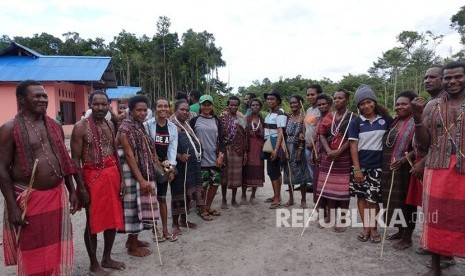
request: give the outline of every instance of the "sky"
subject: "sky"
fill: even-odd
[[[70,1],[56,0],[25,0],[9,1],[3,0],[0,4],[0,35],[19,36],[31,36],[36,33],[46,32],[63,39],[62,34],[70,31],[77,32],[85,39],[101,37],[109,44],[123,29],[139,37],[145,34],[150,37],[156,34],[156,23],[160,15],[171,19],[170,32],[177,32],[179,37],[190,28],[199,33],[205,31],[214,35],[216,47],[221,47],[226,67],[219,69],[219,77],[236,91],[239,86],[249,87],[256,80],[261,81],[265,78],[275,81],[300,75],[304,78],[318,80],[325,77],[338,82],[344,75],[365,73],[385,51],[397,46],[396,36],[403,31],[431,32],[444,35],[444,39],[436,50],[443,58],[461,50],[460,39],[457,33],[449,27],[451,18],[464,4],[462,0],[433,1],[429,0],[393,0],[387,1],[353,0],[314,1],[308,0],[223,0],[209,1],[205,0],[125,1],[89,0]]]

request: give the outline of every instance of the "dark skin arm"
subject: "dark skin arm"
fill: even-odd
[[[74,176],[76,183],[78,183],[79,199],[82,205],[87,208],[90,202],[90,198],[88,192],[83,183],[81,161],[83,157],[83,148],[85,136],[86,127],[85,126],[84,121],[79,121],[81,122],[76,123],[74,127],[72,132],[70,145],[71,149],[71,153],[72,159],[77,169],[77,173]]]
[[[429,119],[429,115],[438,101],[437,99],[431,101],[426,104],[426,101],[421,98],[417,97],[411,102],[412,114],[414,119],[415,127],[415,137],[419,145],[420,151],[424,152],[428,152],[431,143],[430,138],[429,128],[430,124]]]
[[[124,153],[129,167],[133,175],[138,182],[140,186],[141,191],[145,194],[153,194],[154,190],[148,181],[144,179],[137,165],[137,163],[132,149],[130,145],[129,144],[127,137],[125,133],[120,133],[119,139],[123,148]],[[143,168],[141,169],[145,169],[147,168]]]
[[[64,175],[65,185],[69,193],[69,197],[71,214],[75,214],[78,208],[78,200],[75,191],[75,189],[73,181],[73,175],[66,175],[65,177]],[[78,189],[82,189],[84,186],[81,180],[81,182],[76,181]],[[60,128],[63,141],[63,143],[65,143],[64,138],[64,133],[62,128]]]
[[[123,172],[121,163],[120,158],[117,152],[117,147],[115,150],[114,156],[117,158],[119,166],[118,168],[120,175],[120,199],[123,200],[125,196],[125,191],[126,191],[124,178],[123,176]],[[114,129],[112,125],[110,123],[110,127],[113,134],[114,133]],[[118,145],[118,138],[117,140],[115,136],[115,144]]]
[[[271,160],[273,161],[277,159],[279,150],[281,148],[281,144],[284,139],[282,138],[284,137],[283,132],[283,128],[279,127],[278,130],[278,135],[275,149],[273,151],[271,154]],[[287,150],[285,154],[287,155]]]
[[[358,152],[358,140],[349,140],[349,144],[352,161],[354,168],[354,181],[358,183],[362,183],[364,179],[364,175],[362,171],[360,171],[361,169]]]
[[[337,150],[333,150],[330,148],[326,138],[324,135],[319,135],[320,141],[323,146],[325,150],[328,155],[328,157],[327,157],[329,161],[333,161],[337,159],[340,155],[340,154],[348,149],[349,149],[349,143],[347,140],[343,142],[341,146]]]
[[[0,159],[0,188],[6,202],[6,207],[8,211],[8,218],[9,222],[17,226],[24,225],[28,224],[27,220],[22,221],[21,216],[21,212],[16,202],[16,197],[13,190],[13,181],[10,175],[10,166],[12,165],[14,158],[14,147],[15,147],[13,135],[13,121],[11,120],[6,123],[0,127],[0,156],[3,156]]]

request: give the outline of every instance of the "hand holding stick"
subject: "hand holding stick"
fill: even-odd
[[[35,174],[38,164],[39,159],[35,159],[35,161],[33,167],[29,184],[28,189],[26,192],[26,194],[24,199],[23,206],[24,207],[23,212],[21,216],[21,221],[24,221],[27,209],[27,206],[30,195],[32,191],[32,187],[34,182]],[[21,228],[22,230],[22,225],[20,225],[16,237],[16,244],[18,244],[20,238]]]

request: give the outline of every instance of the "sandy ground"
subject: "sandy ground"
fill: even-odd
[[[182,236],[175,243],[166,242],[160,243],[163,265],[159,265],[155,244],[151,240],[150,231],[145,231],[140,235],[141,239],[152,242],[151,249],[155,253],[150,256],[143,258],[132,257],[127,254],[124,245],[127,236],[120,234],[116,236],[112,258],[126,262],[127,269],[123,271],[111,271],[111,275],[151,275],[155,274],[188,275],[324,275],[420,275],[428,270],[424,264],[431,257],[418,255],[413,251],[418,247],[420,230],[418,226],[414,234],[414,246],[404,251],[396,251],[391,246],[392,242],[386,241],[384,256],[380,258],[381,244],[363,243],[357,240],[356,236],[361,228],[350,228],[344,233],[335,233],[330,229],[319,229],[313,221],[302,238],[300,234],[303,228],[276,228],[276,211],[268,209],[269,204],[263,203],[266,198],[272,195],[271,185],[268,178],[265,187],[258,190],[257,194],[259,203],[255,206],[250,205],[222,210],[223,215],[210,222],[203,221],[194,213],[189,214],[189,219],[199,225],[198,229],[188,232],[185,228]],[[74,275],[87,275],[89,263],[83,241],[83,232],[85,224],[85,214],[81,212],[72,217],[74,232],[75,258]],[[445,271],[445,275],[465,275],[465,261],[457,258],[457,265]],[[16,267],[7,267],[0,265],[0,275],[15,275]],[[103,246],[103,237],[99,235],[98,257],[101,258]],[[221,195],[219,191],[212,206],[219,209]],[[287,193],[283,190],[283,202],[287,201]],[[351,199],[351,208],[356,208],[355,200]],[[3,215],[3,198],[1,198],[0,210]],[[296,193],[296,200],[300,203],[300,193]],[[388,233],[393,233],[396,229],[388,229]],[[307,195],[308,201],[311,202],[311,195]],[[0,255],[3,261],[3,251]]]

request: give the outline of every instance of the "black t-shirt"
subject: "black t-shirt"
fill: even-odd
[[[161,162],[165,160],[167,160],[167,156],[169,141],[168,123],[163,126],[161,126],[157,124],[156,130],[155,143],[157,154]]]

